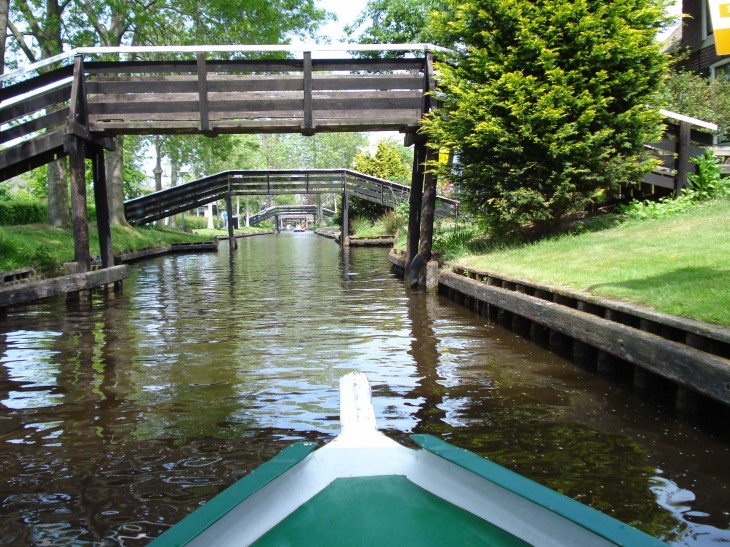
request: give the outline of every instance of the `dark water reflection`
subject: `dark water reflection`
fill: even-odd
[[[338,378],[350,370],[364,371],[372,381],[379,426],[401,441],[411,432],[434,433],[676,544],[704,545],[730,541],[730,443],[720,427],[700,426],[677,418],[619,386],[584,371],[448,301],[407,291],[392,275],[383,249],[355,249],[344,255],[334,243],[305,233],[244,239],[232,256],[222,245],[218,254],[167,257],[134,266],[123,296],[69,307],[61,300],[11,311],[0,323],[0,544],[142,544],[295,440],[325,441],[338,432]]]

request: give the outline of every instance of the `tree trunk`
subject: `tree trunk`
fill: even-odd
[[[4,73],[5,64],[6,40],[8,27],[9,5],[9,0],[0,0],[0,74]]]
[[[47,224],[60,227],[67,228],[71,227],[71,220],[69,202],[69,189],[67,179],[67,159],[64,158],[48,164],[48,199]]]
[[[124,140],[123,136],[118,136],[114,138],[115,150],[107,153],[106,170],[106,174],[108,185],[108,198],[111,224],[128,226],[125,215],[124,208],[123,146]]]

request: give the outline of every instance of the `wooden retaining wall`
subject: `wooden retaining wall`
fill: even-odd
[[[128,267],[123,265],[88,272],[62,276],[44,280],[13,285],[0,288],[0,308],[15,305],[29,303],[44,298],[96,288],[116,283],[128,277]]]
[[[577,292],[487,273],[461,270],[456,272],[441,271],[439,275],[439,291],[461,304],[539,343],[547,344],[550,349],[571,358],[579,365],[605,373],[614,373],[620,370],[632,372],[634,385],[639,388],[652,388],[658,379],[667,380],[676,386],[675,403],[679,410],[691,411],[700,408],[703,396],[730,407],[730,329],[656,312],[642,307],[595,297]],[[390,259],[396,268],[403,269],[403,258],[391,252]]]
[[[153,257],[173,253],[196,252],[217,252],[218,248],[217,240],[212,242],[190,243],[175,243],[168,246],[158,247],[136,251],[115,256],[115,264],[126,264]]]

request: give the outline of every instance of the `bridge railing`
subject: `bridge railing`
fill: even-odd
[[[674,191],[678,195],[687,184],[687,175],[694,170],[690,162],[690,158],[703,155],[705,149],[713,144],[713,134],[719,129],[715,124],[663,110],[659,111],[665,116],[665,131],[660,141],[647,147],[650,153],[659,160],[659,164],[643,179],[643,183]]]
[[[0,89],[0,171],[3,175],[1,180],[16,176],[36,167],[46,164],[64,153],[63,148],[69,115],[69,108],[73,79],[73,67],[65,67],[42,75],[32,82],[22,82]]]

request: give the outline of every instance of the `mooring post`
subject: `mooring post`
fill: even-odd
[[[104,151],[99,147],[92,155],[92,170],[94,185],[94,197],[96,210],[97,224],[102,268],[106,268],[114,266],[114,259],[110,223],[110,219]]]

